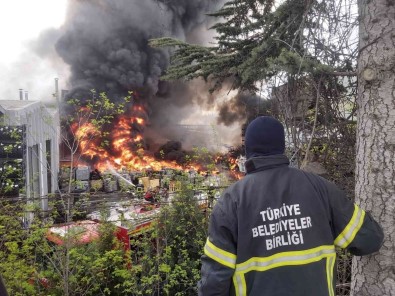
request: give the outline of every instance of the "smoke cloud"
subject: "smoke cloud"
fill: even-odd
[[[240,134],[235,132],[235,123],[242,121],[246,112],[238,113],[241,107],[236,103],[229,107],[221,106],[218,119],[207,111],[216,109],[217,97],[225,95],[218,92],[211,95],[208,91],[209,87],[201,81],[191,83],[159,81],[169,63],[170,49],[160,49],[148,47],[148,39],[169,36],[195,43],[204,43],[208,38],[208,20],[205,14],[215,11],[220,7],[222,0],[116,0],[75,0],[70,2],[67,19],[55,46],[57,53],[70,68],[69,89],[69,96],[85,97],[93,89],[106,92],[111,99],[116,100],[124,97],[128,91],[136,92],[140,101],[147,109],[149,117],[149,124],[145,133],[148,145],[151,149],[160,145],[169,140],[181,141],[184,146],[199,141],[206,144],[208,133],[201,130],[193,135],[186,130],[178,128],[181,124],[202,125],[219,124],[224,126],[217,128],[222,130],[227,126],[231,127],[232,142]],[[209,114],[201,115],[199,109]],[[236,111],[231,108],[237,107]]]
[[[255,95],[248,92],[239,92],[229,100],[219,105],[218,112],[218,124],[223,124],[227,126],[231,125],[237,122],[242,122],[246,120],[251,120],[257,116],[258,114],[263,115],[268,115],[271,109],[271,101],[267,100],[263,100],[260,96]]]
[[[204,14],[214,10],[217,2],[208,0],[193,1],[175,0],[77,0],[71,1],[66,23],[63,28],[63,34],[55,45],[58,53],[71,68],[70,84],[72,88],[70,95],[74,95],[77,91],[86,91],[92,89],[100,91],[105,91],[113,98],[122,97],[130,90],[140,90],[149,98],[164,90],[159,90],[159,78],[168,65],[169,57],[169,50],[155,49],[148,46],[148,39],[166,36],[171,36],[185,40],[188,34],[204,23],[205,19]]]

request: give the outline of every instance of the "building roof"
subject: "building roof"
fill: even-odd
[[[0,106],[5,110],[20,110],[25,108],[39,103],[38,101],[20,100],[0,100]]]

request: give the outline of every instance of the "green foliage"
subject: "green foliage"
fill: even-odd
[[[67,295],[129,295],[126,290],[128,285],[125,281],[133,278],[134,272],[128,266],[129,253],[125,253],[123,246],[114,237],[114,226],[106,223],[101,229],[101,240],[85,245],[74,245],[74,238],[76,234],[70,233],[66,236],[64,245],[56,245],[48,241],[45,236],[51,224],[37,218],[33,219],[27,229],[23,222],[28,212],[36,208],[29,206],[30,210],[20,203],[11,203],[3,201],[0,208],[0,255],[2,259],[0,266],[0,273],[4,279],[9,295],[23,296],[28,295],[66,295],[66,285],[68,291]],[[36,213],[35,217],[40,217]]]
[[[152,231],[136,239],[133,243],[136,247],[133,253],[136,263],[140,272],[136,286],[141,288],[132,295],[197,295],[196,285],[200,275],[200,259],[207,235],[207,217],[197,203],[194,196],[193,190],[189,189],[183,182],[181,193],[174,198],[171,205],[162,209],[157,223]]]
[[[295,41],[302,38],[305,11],[311,7],[305,5],[305,1],[298,0],[296,1],[285,1],[276,9],[272,11],[273,1],[227,1],[222,9],[210,15],[217,17],[223,17],[225,21],[217,23],[211,28],[217,31],[217,45],[213,47],[205,47],[188,44],[166,38],[158,39],[151,42],[151,46],[169,46],[177,48],[172,59],[172,63],[163,79],[177,79],[181,78],[190,79],[197,77],[211,78],[223,80],[228,77],[232,77],[234,81],[233,88],[255,89],[254,82],[273,76],[277,71],[271,67],[271,62],[279,57],[283,50],[291,48],[302,57],[305,50]]]
[[[202,254],[203,247],[207,237],[207,218],[205,214],[196,202],[193,191],[184,184],[181,192],[173,201],[173,205],[168,207],[161,212],[158,235],[161,240],[160,249],[162,256],[160,265],[165,272],[166,277],[163,286],[166,295],[196,295],[195,287],[200,275],[200,258]]]
[[[31,229],[26,229],[23,222],[26,218],[25,214],[27,209],[21,204],[13,202],[2,201],[0,207],[0,256],[2,259],[0,266],[0,273],[3,276],[9,295],[40,295],[40,291],[42,286],[38,281],[36,286],[35,281],[38,275],[38,271],[41,264],[39,257],[40,252],[37,247],[38,242],[43,240],[43,227],[34,227]],[[32,222],[35,224],[36,220]]]
[[[68,114],[62,118],[61,122],[62,122],[64,128],[70,128],[70,125],[76,124],[79,126],[86,124],[92,125],[97,133],[102,136],[104,133],[108,133],[108,131],[101,131],[102,127],[111,122],[114,117],[125,112],[125,105],[131,101],[131,93],[124,98],[123,102],[115,103],[111,101],[104,92],[97,94],[95,90],[91,90],[91,97],[82,99],[70,98],[65,102],[69,107]],[[80,135],[80,137],[86,137],[86,135]],[[68,116],[72,114],[75,116]]]
[[[213,153],[209,151],[206,147],[194,147],[192,150],[192,154],[188,157],[188,161],[191,162],[186,164],[190,164],[192,165],[197,163],[203,166],[205,170],[213,171],[216,170],[216,166],[215,159]]]
[[[65,236],[63,245],[56,245],[45,239],[53,217],[51,212],[47,223],[36,214],[28,229],[24,227],[23,222],[27,208],[19,204],[3,203],[0,209],[0,255],[2,259],[0,270],[10,295],[51,295],[55,296],[74,295],[196,295],[196,284],[200,276],[200,260],[207,235],[207,215],[197,203],[192,189],[184,182],[181,191],[172,201],[172,205],[163,206],[157,221],[150,230],[134,237],[131,242],[132,246],[131,251],[124,251],[124,245],[115,238],[116,227],[112,224],[104,222],[100,228],[100,238],[96,241],[82,245],[76,243],[77,232],[70,232]],[[37,211],[36,207],[32,204],[28,211]]]
[[[8,196],[17,196],[18,194],[23,192],[23,187],[24,179],[22,171],[23,151],[23,145],[24,128],[21,126],[5,126],[0,124],[1,141],[0,152],[3,156],[0,162],[0,194]]]
[[[216,31],[215,44],[208,47],[192,44],[169,38],[152,39],[149,44],[154,47],[170,47],[175,49],[171,60],[171,64],[163,78],[168,80],[183,79],[189,80],[199,77],[216,81],[213,88],[219,88],[224,80],[231,78],[233,89],[243,89],[256,90],[256,82],[269,79],[284,73],[292,75],[298,74],[302,76],[308,74],[317,75],[331,73],[335,71],[352,71],[350,60],[350,48],[344,48],[342,43],[329,42],[328,40],[338,40],[351,34],[354,25],[346,26],[344,30],[339,30],[338,34],[332,27],[337,28],[339,19],[343,16],[345,8],[339,9],[332,2],[327,5],[325,1],[286,0],[276,3],[272,0],[251,0],[235,1],[231,0],[226,2],[220,10],[209,15],[219,20],[210,28]]]
[[[62,134],[61,140],[70,155],[70,166],[68,185],[68,193],[71,193],[72,186],[72,170],[78,161],[87,151],[92,144],[99,149],[103,149],[109,146],[110,142],[109,137],[111,133],[109,129],[109,125],[115,117],[124,113],[128,105],[132,99],[132,92],[129,92],[127,96],[121,101],[113,102],[104,92],[97,94],[95,90],[91,90],[91,96],[83,99],[71,98],[67,99],[64,106],[66,111],[60,118]],[[68,216],[68,221],[71,219]]]
[[[206,71],[206,69],[203,65],[204,60],[208,62],[214,57],[214,53],[211,51],[216,48],[208,48],[201,46],[188,44],[184,42],[170,38],[158,38],[150,41],[150,45],[154,47],[176,47],[178,48],[175,55],[172,58],[172,64],[177,66],[173,67],[171,66],[167,69],[166,74],[161,79],[168,80],[172,80],[181,78],[185,78],[186,80],[190,80],[197,77],[203,77],[207,78],[211,73]],[[194,63],[197,61],[202,62],[202,64]]]

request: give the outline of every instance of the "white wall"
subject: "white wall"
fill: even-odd
[[[26,125],[26,148],[38,145],[38,155],[27,155],[26,160],[26,177],[32,174],[38,177],[39,187],[39,191],[37,194],[41,198],[41,206],[43,210],[47,210],[48,206],[48,201],[46,197],[50,192],[55,192],[57,185],[59,165],[59,125],[58,116],[51,114],[45,106],[40,102],[24,101],[25,105],[21,106],[21,101],[16,101],[17,107],[9,107],[13,104],[6,104],[2,106],[2,102],[0,101],[1,110],[5,115],[5,125]],[[47,140],[51,140],[51,188],[48,188],[47,174],[46,145]],[[27,184],[27,190],[26,194],[28,198],[33,197],[37,197],[32,190],[31,184]],[[32,169],[29,159],[38,157],[38,167],[34,166]],[[25,149],[28,151],[34,151],[34,149]],[[34,172],[30,171],[34,168]]]

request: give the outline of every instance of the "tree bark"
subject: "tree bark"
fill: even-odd
[[[358,296],[362,295],[371,296],[395,295],[395,2],[391,0],[358,0],[360,22],[359,39],[358,76],[358,108],[356,174],[356,202],[372,213],[373,217],[380,223],[384,231],[384,244],[379,252],[365,257],[354,257],[351,287],[351,295]]]

